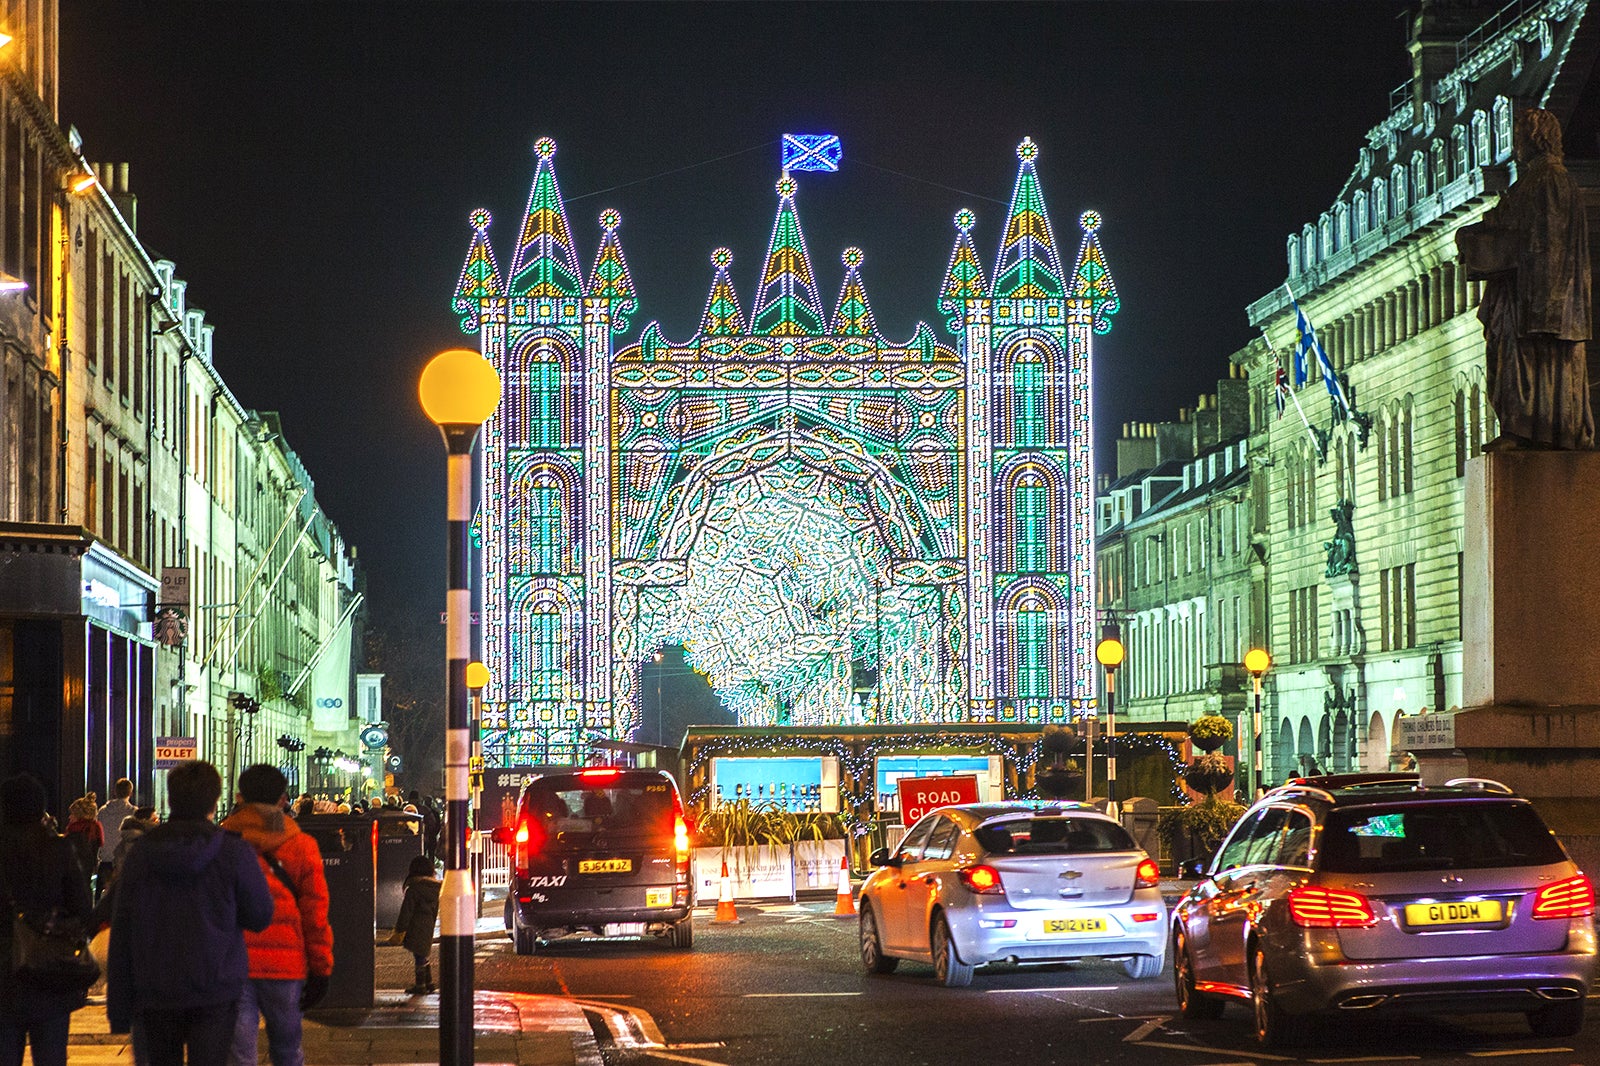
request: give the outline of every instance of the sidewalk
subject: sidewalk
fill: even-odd
[[[385,970],[410,975],[408,955],[403,966],[379,964],[379,984],[373,1009],[314,1011],[304,1024],[303,1045],[307,1066],[403,1066],[439,1063],[439,995],[406,996],[392,978],[385,981]],[[564,997],[481,991],[475,993],[476,1061],[480,1066],[602,1066],[603,1060],[587,1018],[578,1004]],[[133,1059],[129,1036],[109,1033],[103,1000],[93,1001],[72,1016],[68,1054],[69,1066],[131,1066]],[[479,920],[479,936],[504,933],[497,919]],[[260,1062],[267,1064],[263,1031]],[[31,1055],[24,1054],[23,1066],[31,1066]]]

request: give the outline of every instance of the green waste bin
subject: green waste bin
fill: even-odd
[[[316,841],[321,851],[329,896],[329,922],[333,935],[334,966],[328,990],[318,1009],[372,1008],[375,1001],[375,892],[377,865],[377,823],[366,815],[308,815],[299,821],[300,828]]]

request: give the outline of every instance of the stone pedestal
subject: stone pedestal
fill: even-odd
[[[1600,858],[1600,452],[1511,451],[1483,454],[1467,462],[1463,572],[1463,707],[1454,724],[1456,746],[1466,757],[1468,774],[1501,780],[1534,801],[1577,857]]]

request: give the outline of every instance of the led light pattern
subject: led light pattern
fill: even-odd
[[[485,751],[492,764],[583,762],[594,739],[628,737],[638,725],[640,663],[662,644],[677,643],[744,725],[800,725],[1061,721],[1093,708],[1093,574],[1088,370],[1092,337],[1118,308],[1091,212],[1081,220],[1086,235],[1067,292],[1035,168],[1038,147],[1026,140],[992,287],[988,286],[973,240],[976,216],[964,210],[937,303],[957,341],[953,348],[921,322],[904,343],[882,337],[862,275],[863,252],[848,247],[833,315],[824,315],[789,174],[777,184],[777,212],[750,317],[744,316],[725,247],[713,252],[710,290],[695,336],[673,342],[653,322],[624,342],[640,300],[623,253],[617,212],[603,211],[594,265],[584,282],[553,167],[554,142],[543,140],[510,274],[502,282],[488,239],[488,212],[472,213],[472,239],[451,307],[503,376],[505,399],[483,433],[483,657],[493,676],[482,707]]]

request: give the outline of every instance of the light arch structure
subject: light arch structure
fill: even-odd
[[[655,322],[631,329],[640,302],[622,250],[617,212],[601,213],[599,246],[587,275],[581,269],[548,138],[543,140],[509,268],[502,272],[489,240],[489,212],[473,211],[470,247],[451,306],[503,377],[505,400],[484,431],[477,531],[481,543],[482,657],[492,671],[482,708],[485,753],[491,764],[581,762],[596,738],[628,738],[639,725],[639,666],[661,645],[678,642],[744,724],[780,725],[1069,720],[1095,704],[1090,368],[1093,336],[1105,333],[1120,305],[1099,242],[1100,216],[1086,211],[1076,260],[1061,259],[1036,172],[1037,146],[1026,140],[991,282],[974,246],[975,215],[962,210],[937,303],[949,341],[921,322],[903,343],[882,336],[866,291],[861,250],[845,249],[838,299],[827,310],[799,221],[797,181],[782,174],[772,235],[748,315],[733,282],[732,254],[717,248],[700,328],[686,341],[669,340]]]

